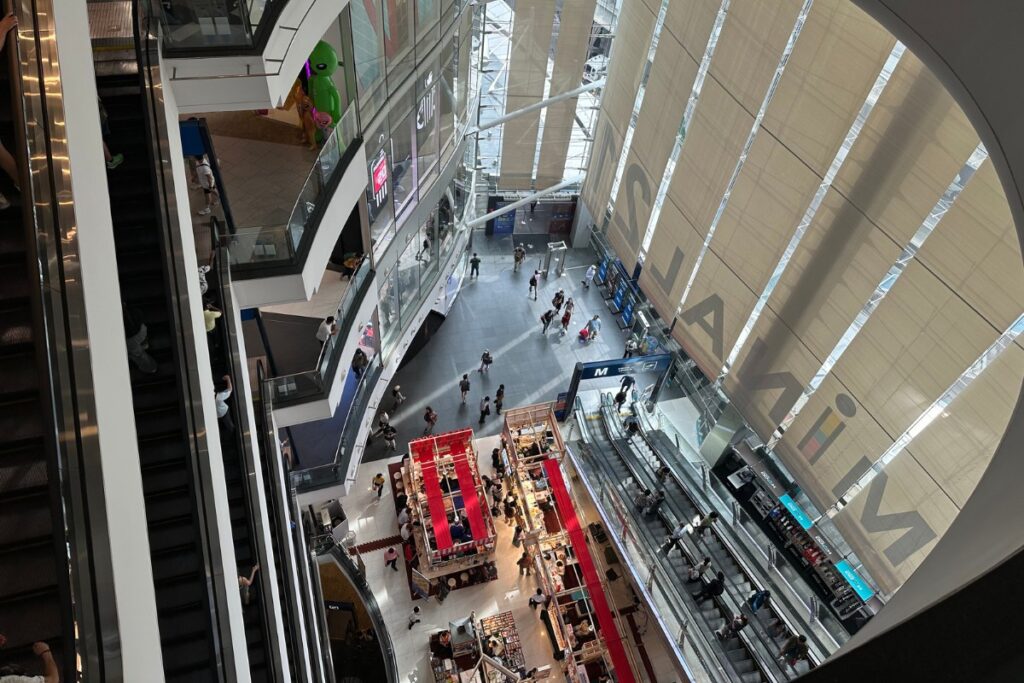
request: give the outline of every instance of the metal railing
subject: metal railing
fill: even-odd
[[[271,32],[288,0],[237,0],[231,3],[200,3],[188,2],[170,3],[162,2],[160,17],[163,30],[163,48],[168,55],[193,57],[221,54],[239,54],[260,53],[265,46]]]
[[[306,178],[285,224],[272,226],[234,226],[230,251],[232,268],[236,279],[266,277],[268,268],[277,269],[283,273],[294,272],[301,267],[326,208],[362,141],[356,103],[352,101],[319,151],[318,156]]]
[[[334,316],[339,334],[331,335],[323,345],[313,368],[307,371],[274,377],[269,380],[275,404],[279,407],[325,397],[337,375],[345,343],[356,326],[356,317],[359,307],[373,283],[373,272],[369,258],[364,258],[352,275],[349,285],[343,294]]]

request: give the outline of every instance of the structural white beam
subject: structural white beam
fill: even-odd
[[[576,177],[547,188],[536,192],[524,198],[496,210],[483,215],[467,223],[468,227],[473,228],[483,224],[492,219],[526,205],[541,197],[552,194],[582,181],[582,177]]]
[[[601,88],[605,85],[605,80],[601,79],[572,90],[551,97],[487,122],[469,130],[468,134],[476,133],[502,124],[521,115],[542,109],[554,104],[577,96],[584,93]]]

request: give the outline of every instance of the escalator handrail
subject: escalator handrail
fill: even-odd
[[[264,478],[265,496],[271,528],[282,561],[293,556],[286,550],[295,548],[289,530],[291,526],[288,514],[287,493],[281,481],[287,477],[288,468],[278,455],[279,451],[273,424],[273,410],[270,389],[262,359],[256,362],[259,407],[257,411],[257,423],[261,453],[266,473]],[[300,665],[301,672],[291,671],[293,678],[304,681],[309,675],[305,660],[301,657],[302,647],[295,627],[301,623],[299,599],[294,590],[294,582],[289,575],[290,563],[286,566],[277,568],[286,595],[280,595],[282,617],[285,621],[286,633],[290,640],[289,646],[293,655],[293,666]],[[297,571],[301,571],[300,558],[294,557]]]
[[[33,324],[37,332],[37,367],[41,370],[39,381],[46,389],[43,406],[51,512],[64,532],[53,534],[55,556],[69,558],[57,580],[62,605],[63,657],[57,664],[63,672],[116,681],[122,676],[121,648],[115,600],[99,598],[100,591],[114,586],[109,546],[96,540],[109,538],[102,473],[99,467],[85,467],[82,463],[100,461],[89,345],[75,342],[88,339],[82,291],[75,278],[65,278],[65,267],[76,267],[80,260],[65,126],[63,96],[55,42],[42,37],[55,35],[52,1],[4,2],[4,14],[13,13],[19,18],[19,28],[11,32],[6,43],[15,139],[10,151],[18,168],[29,265],[34,284],[31,292]]]
[[[774,680],[780,673],[785,680],[786,671],[779,671],[774,656],[775,644],[756,621],[737,635],[765,676]],[[618,410],[603,400],[609,395],[603,395],[601,410],[602,423],[606,434],[621,459],[626,462],[632,475],[637,482],[641,481],[640,474],[632,465],[633,459],[627,458],[613,437],[612,430],[612,423],[617,422]],[[712,527],[708,532],[717,537],[723,548],[748,582],[757,589],[765,588],[737,552],[731,543],[724,538],[718,528]],[[672,471],[670,477],[690,503],[702,516],[707,514]],[[742,595],[730,595],[736,592],[730,587],[723,593],[722,598],[731,598],[736,601],[736,607],[742,607],[746,598]],[[651,452],[661,463],[666,461],[652,448]],[[770,603],[769,608],[774,616],[779,617],[776,609]],[[667,506],[671,508],[671,503],[666,501]],[[609,419],[609,414],[616,416]],[[681,521],[681,517],[673,521]],[[750,635],[756,635],[756,639]]]
[[[187,358],[195,358],[197,336],[192,331],[188,281],[197,277],[194,272],[183,272],[180,255],[185,251],[180,232],[183,221],[179,221],[175,197],[175,184],[169,160],[173,158],[170,148],[163,103],[162,83],[156,82],[154,74],[160,74],[158,9],[154,0],[131,0],[134,49],[143,103],[143,117],[150,160],[149,171],[157,197],[154,208],[159,222],[159,241],[169,289],[167,299],[173,355],[183,397],[181,413],[189,447],[189,465],[195,493],[194,507],[200,532],[199,546],[204,567],[211,579],[206,582],[205,595],[209,608],[214,667],[220,680],[234,680],[238,675],[231,629],[227,591],[237,583],[234,576],[225,576],[222,551],[218,543],[216,502],[213,490],[217,484],[209,473],[208,434],[217,434],[217,425],[210,431],[204,417],[202,383],[196,363],[187,362]]]
[[[696,629],[696,635],[692,629],[687,631],[692,640],[699,642],[700,648],[695,650],[706,670],[711,670],[704,656],[713,657],[717,665],[716,670],[721,673],[732,674],[729,680],[738,680],[738,675],[732,662],[721,647],[714,648],[703,629]],[[634,481],[639,485],[642,480],[633,465],[631,458],[626,457],[607,430],[607,426],[602,415],[601,420],[602,429],[615,454],[624,465]],[[581,427],[581,432],[589,434],[589,428],[586,424],[586,415],[581,400],[577,397],[577,420]],[[685,616],[696,621],[689,606],[684,605],[680,594],[678,602]],[[750,652],[752,659],[756,664],[760,664],[754,654]]]
[[[374,627],[384,660],[388,683],[398,683],[399,679],[395,649],[390,633],[372,589],[362,573],[348,555],[347,551],[340,546],[335,544],[331,549],[330,553],[348,579],[356,589],[366,608]]]
[[[258,600],[265,636],[268,640],[266,649],[271,668],[277,678],[283,680],[284,670],[277,644],[277,630],[268,601],[272,593],[273,577],[270,572],[265,537],[257,531],[263,527],[262,509],[253,502],[259,500],[257,469],[251,441],[248,437],[249,413],[250,402],[242,400],[243,394],[237,393],[229,408],[234,413],[233,418],[236,428],[232,436],[242,464],[242,480],[243,498],[246,509],[247,533],[261,570],[258,574],[262,599]],[[234,324],[235,316],[234,302],[232,298],[230,270],[227,251],[220,239],[220,223],[216,217],[211,217],[210,228],[216,271],[215,281],[218,291],[222,315],[215,329],[221,340],[228,372],[236,389],[242,387],[241,381],[243,361],[239,353],[239,332]]]

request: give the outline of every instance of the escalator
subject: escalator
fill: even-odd
[[[201,498],[197,480],[201,468],[192,442],[186,402],[190,399],[183,388],[184,359],[180,357],[174,311],[172,279],[167,267],[170,259],[159,208],[161,200],[146,118],[147,104],[139,72],[98,76],[98,91],[106,109],[111,133],[106,141],[113,152],[124,154],[125,164],[109,173],[109,190],[119,283],[126,313],[137,315],[148,329],[148,353],[156,363],[155,372],[146,374],[133,364],[131,368],[131,389],[141,468],[164,670],[167,681],[219,681],[219,648],[210,583],[212,566],[205,540]]]
[[[8,639],[0,654],[0,666],[16,666],[35,676],[44,673],[40,659],[32,653],[32,644],[40,640],[49,646],[63,680],[73,680],[75,645],[61,484],[58,472],[57,446],[49,401],[48,361],[39,287],[39,265],[32,245],[36,235],[27,200],[4,175],[0,189],[12,206],[0,212],[0,377],[4,378],[0,386],[0,633]],[[14,107],[8,69],[0,67],[0,138],[9,146],[17,140],[14,118],[21,107]]]
[[[229,433],[221,430],[220,444],[228,501],[235,558],[239,576],[248,576],[258,564],[261,568],[255,575],[249,591],[250,600],[242,605],[250,675],[252,683],[262,683],[275,680],[276,662],[270,661],[275,651],[269,637],[272,630],[269,619],[271,596],[265,593],[263,579],[269,566],[261,558],[256,509],[258,505],[250,485],[251,462],[243,440],[244,427],[248,422],[248,413],[243,413],[238,400],[232,400],[229,405],[236,429]],[[207,335],[213,377],[231,376],[234,387],[241,387],[240,361],[229,327],[233,319],[229,289],[230,279],[227,250],[217,248],[219,223],[214,217],[211,221],[216,265],[207,276],[209,287],[207,297],[224,314],[212,333]]]
[[[623,500],[630,501],[642,487],[654,490],[654,473],[659,465],[654,454],[645,448],[644,444],[624,437],[614,426],[619,421],[617,411],[613,406],[604,404],[599,415],[592,416],[602,424],[597,429],[587,430],[592,438],[592,449],[601,455],[602,463],[613,476]],[[699,605],[688,595],[682,594],[696,591],[696,584],[687,584],[687,573],[691,563],[673,548],[668,554],[657,555],[674,575],[682,598],[692,613],[701,615],[702,629],[708,632],[718,628],[729,615],[724,612],[716,600],[708,600]],[[762,683],[773,679],[766,676],[756,654],[743,639],[733,637],[720,642],[721,656],[726,660],[731,679],[747,683]],[[662,512],[652,515],[642,515],[630,504],[639,526],[646,531],[645,543],[652,549],[660,545],[672,530],[673,524]],[[678,484],[671,477],[664,487],[667,505],[678,510],[680,518],[693,519],[699,512]],[[728,585],[749,592],[745,574],[732,572],[729,566],[712,557],[714,571],[724,571]]]

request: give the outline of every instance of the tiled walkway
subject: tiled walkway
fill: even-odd
[[[506,385],[505,407],[513,407],[555,399],[558,393],[567,389],[575,363],[621,357],[625,339],[596,286],[586,291],[579,281],[593,257],[591,250],[569,250],[567,274],[561,278],[542,280],[537,302],[527,296],[530,268],[514,273],[511,256],[483,256],[479,278],[467,281],[443,325],[418,355],[396,374],[392,384],[399,384],[408,399],[392,417],[400,445],[420,435],[424,426],[422,415],[428,404],[440,415],[436,433],[471,425],[480,435],[494,435],[500,430],[501,418],[492,412],[483,425],[479,424],[479,401],[486,395],[492,398],[500,383]],[[544,336],[539,319],[560,287],[577,303],[567,336],[560,337],[555,323]],[[583,347],[577,340],[577,333],[594,314],[602,316],[602,333],[596,341]],[[469,374],[472,388],[465,404],[461,403],[458,383],[463,373]],[[368,446],[365,457],[369,460],[390,456],[379,441]],[[480,357],[485,348],[496,358],[488,374],[479,373]],[[594,381],[594,386],[617,384],[617,380]],[[526,264],[535,268],[538,257],[531,257]],[[382,405],[390,407],[390,393]],[[484,253],[479,238],[475,248]]]

